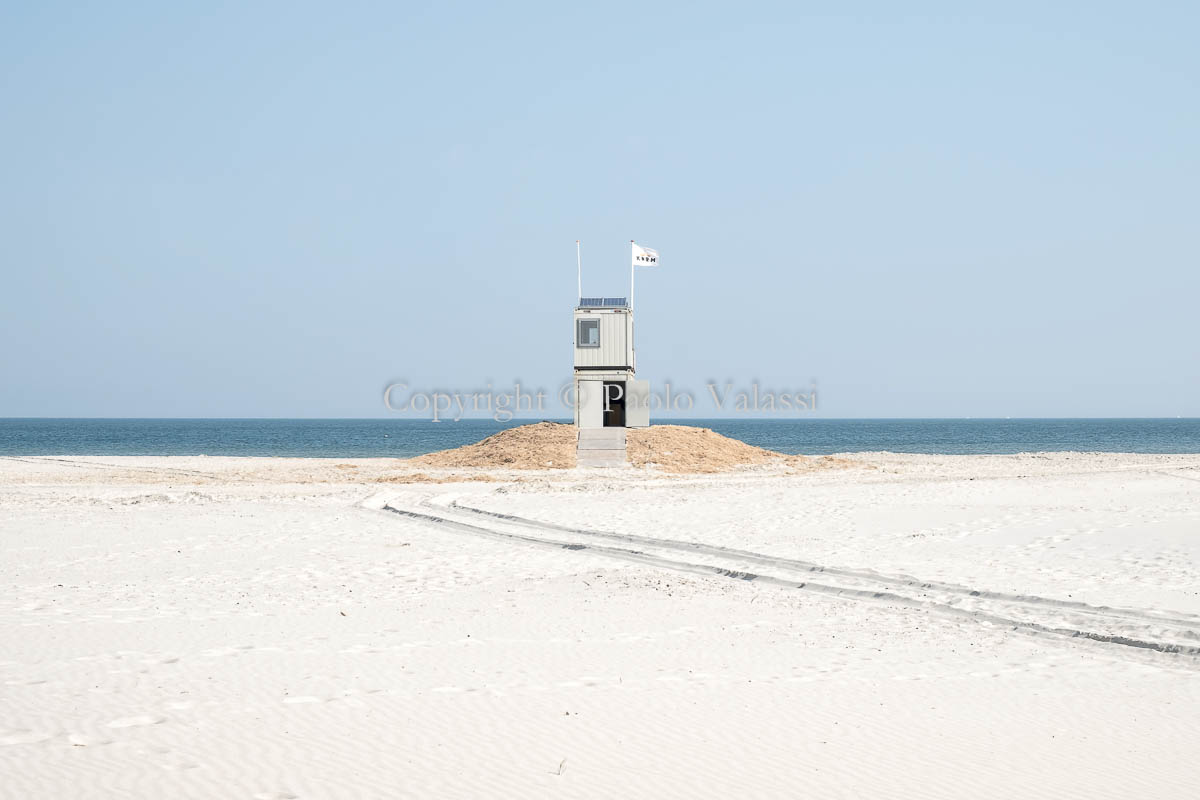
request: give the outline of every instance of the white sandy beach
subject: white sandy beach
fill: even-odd
[[[1065,453],[1012,456],[855,455],[849,468],[803,473],[769,465],[719,475],[671,476],[644,470],[496,472],[487,481],[380,482],[416,469],[390,459],[0,458],[0,798],[620,797],[1185,797],[1200,779],[1200,456]],[[421,469],[432,480],[466,473]]]

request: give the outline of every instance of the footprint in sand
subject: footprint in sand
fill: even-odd
[[[149,714],[120,718],[107,723],[109,728],[124,728],[153,725],[161,723],[165,721],[164,717]]]
[[[101,746],[111,744],[111,740],[100,738],[94,738],[78,734],[69,734],[68,741],[71,745],[76,747]]]

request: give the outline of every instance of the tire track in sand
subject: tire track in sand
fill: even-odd
[[[730,578],[862,601],[889,603],[1034,634],[1045,634],[1194,658],[1200,657],[1200,645],[1192,643],[1198,638],[1190,620],[1176,627],[1156,616],[1152,621],[1166,630],[1135,629],[1115,621],[1129,617],[1116,617],[1112,625],[1094,624],[1104,622],[1102,607],[1089,607],[1088,626],[1056,605],[1000,600],[972,594],[947,599],[921,582],[882,587],[875,577],[862,582],[847,569],[844,574],[827,570],[789,567],[786,561],[748,552],[754,560],[717,548],[695,551],[709,557],[709,562],[686,561],[649,551],[656,549],[670,550],[657,542],[639,550],[590,541],[604,537],[602,532],[556,530],[531,520],[491,518],[488,525],[397,507],[388,503],[380,509],[410,519],[472,535],[579,552],[585,551],[611,558],[681,572]],[[496,523],[517,525],[589,539],[585,542],[547,538],[536,535],[506,531],[496,527]],[[799,580],[776,573],[789,571],[818,572],[824,581]],[[749,561],[773,569],[774,573],[747,569]],[[690,545],[663,539],[661,543]]]
[[[1098,606],[1078,601],[977,589],[952,583],[926,580],[903,574],[888,574],[870,570],[827,566],[807,561],[775,556],[724,546],[603,531],[547,523],[514,515],[474,508],[453,500],[448,508],[475,516],[492,518],[535,529],[592,537],[648,547],[726,557],[794,571],[816,573],[873,582],[888,587],[897,586],[980,599],[1058,608],[1108,619],[1118,618],[1153,624],[1162,624],[1193,631],[1200,642],[1200,616],[1179,613],[1169,614],[1143,610]],[[426,507],[441,508],[427,500]]]

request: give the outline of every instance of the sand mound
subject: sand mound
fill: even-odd
[[[778,464],[801,470],[810,470],[848,467],[854,462],[830,456],[814,457],[784,454],[727,437],[707,428],[673,425],[658,425],[640,429],[629,429],[627,437],[627,456],[630,464],[637,467],[655,466],[665,471],[677,473],[717,473],[748,465]]]
[[[802,469],[815,469],[848,465],[843,459],[791,456],[747,444],[704,428],[674,425],[658,425],[642,429],[629,429],[627,433],[627,458],[633,467],[655,467],[673,473],[716,473],[747,465],[779,464]],[[520,469],[562,469],[575,467],[576,428],[570,424],[543,422],[504,430],[475,444],[416,457],[409,462],[415,465],[446,468],[473,467]]]
[[[780,462],[788,457],[783,454],[755,446],[724,436],[706,428],[675,425],[660,425],[639,429],[630,429],[627,434],[627,457],[630,464],[637,467],[656,466],[667,471],[695,473],[720,472],[739,466]]]
[[[507,429],[474,444],[428,454],[411,459],[410,463],[423,466],[448,468],[467,467],[482,467],[520,469],[544,469],[573,468],[575,464],[576,428],[570,424],[541,422]]]

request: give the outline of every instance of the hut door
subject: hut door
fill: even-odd
[[[630,380],[626,382],[627,394],[625,414],[627,427],[649,427],[649,415],[650,393],[648,380]]]
[[[604,426],[604,413],[603,382],[599,380],[579,380],[577,387],[578,419],[580,428],[599,428]]]

